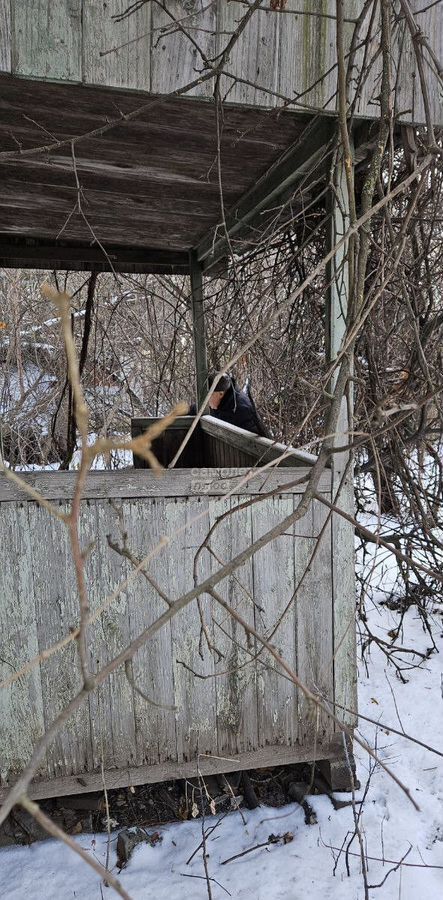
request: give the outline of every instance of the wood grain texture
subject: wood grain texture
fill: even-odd
[[[395,114],[401,117],[402,122],[425,123],[426,118],[417,62],[409,28],[403,15],[399,15],[394,21],[391,31],[392,50],[391,55],[391,83],[395,100]],[[362,38],[367,44],[367,72],[356,107],[356,111],[366,117],[378,117],[380,109],[381,62],[380,45],[380,26],[377,18],[370,34],[369,30],[371,16],[369,12],[366,17],[362,31]],[[423,4],[420,0],[409,0],[409,5],[413,13],[416,25],[421,31],[426,41],[441,64],[443,53],[443,11],[440,5]],[[427,48],[419,44],[425,60],[425,74],[431,118],[435,125],[443,123],[443,93],[437,77],[435,64]],[[356,54],[356,64],[355,73],[358,78],[364,58],[363,46]]]
[[[12,46],[12,71],[17,74],[50,80],[81,81],[82,32],[81,28],[82,0],[24,0],[12,0],[13,41]]]
[[[197,601],[194,601],[173,619],[171,624],[172,642],[172,661],[174,676],[174,695],[177,708],[176,725],[177,760],[189,761],[207,752],[213,753],[216,745],[216,701],[213,657],[202,630]],[[209,561],[206,554],[200,557],[194,571],[194,563],[197,551],[207,534],[209,527],[209,507],[206,498],[200,500],[193,498],[187,501],[167,502],[166,507],[168,534],[175,535],[180,528],[186,527],[174,553],[174,564],[169,566],[173,600],[209,575]],[[201,614],[211,630],[211,604],[205,594],[200,599]],[[194,672],[203,677],[195,677]]]
[[[417,60],[408,26],[404,19],[400,19],[393,31],[393,58],[396,62],[393,66],[393,82],[396,86],[396,111],[402,114],[402,119],[417,122],[424,121],[424,108]],[[409,0],[410,7],[414,14],[417,27],[421,29],[425,38],[429,43],[441,65],[443,54],[443,12],[440,4],[432,7],[423,14],[418,14],[424,5],[420,0]],[[443,91],[435,73],[435,64],[432,60],[428,50],[420,43],[419,52],[423,53],[425,74],[428,87],[428,96],[431,119],[435,123],[442,123]]]
[[[70,144],[47,154],[16,158],[17,149],[30,150],[50,142],[77,139],[75,147],[76,170],[84,192],[86,216],[97,237],[105,244],[138,248],[187,251],[220,222],[220,196],[217,167],[217,130],[214,104],[203,100],[151,95],[115,88],[56,83],[1,76],[2,114],[0,125],[0,154],[12,153],[14,157],[0,160],[0,174],[5,187],[0,198],[2,233],[48,241],[75,242],[86,248],[91,244],[91,233],[82,216],[75,211],[76,183]],[[220,149],[225,183],[224,202],[229,209],[297,137],[302,127],[292,115],[279,116],[277,129],[268,112],[258,109],[231,107],[224,110]],[[116,125],[96,139],[85,136],[111,122]],[[131,120],[125,118],[143,107],[143,111]]]
[[[252,473],[250,469],[224,467],[218,469],[207,468],[167,470],[158,476],[149,470],[103,471],[91,472],[87,477],[83,495],[84,499],[122,499],[159,497],[210,496],[220,496],[226,493],[251,495],[272,491],[279,491],[283,493],[302,493],[310,470],[302,468],[291,471],[286,469]],[[53,501],[64,501],[72,498],[77,477],[75,472],[58,472],[22,473],[20,477],[24,483],[31,486],[47,499]],[[9,481],[6,476],[0,473],[0,502],[35,502],[25,490]],[[330,490],[331,479],[330,472],[324,472],[319,484],[319,492]]]
[[[142,646],[134,658],[132,668],[134,682],[143,693],[157,704],[173,707],[175,703],[171,627],[169,622],[147,643]],[[134,697],[137,765],[155,765],[165,761],[177,761],[176,736],[176,715],[174,711],[154,706],[135,693]],[[169,533],[168,502],[154,499],[137,502],[135,510],[133,501],[122,503],[123,524],[128,536],[128,545],[136,557],[141,559]],[[165,602],[143,576],[139,576],[128,590],[128,602],[131,638],[135,638],[141,631],[152,623],[167,607]],[[171,572],[170,556],[166,551],[153,558],[149,568],[149,573],[165,594],[170,597],[174,587]],[[122,537],[119,528],[113,527],[113,539],[121,545]]]
[[[202,755],[199,759],[188,762],[167,762],[160,765],[134,767],[121,770],[105,770],[105,781],[108,789],[132,785],[139,785],[186,778],[196,778],[200,774],[205,776],[216,773],[224,773],[257,768],[277,766],[311,761],[312,748],[300,746],[290,747],[274,746],[246,752],[234,757],[221,759],[216,756]],[[102,790],[103,778],[100,772],[84,773],[81,779],[75,776],[70,776],[48,780],[41,779],[32,783],[29,789],[29,796],[34,799],[47,798]],[[342,742],[341,737],[322,747],[323,759],[339,759],[342,754]],[[10,787],[0,787],[0,802],[3,798]]]
[[[212,416],[203,416],[201,420],[201,427],[204,433],[212,436],[222,442],[254,456],[259,463],[263,464],[276,459],[285,453],[285,458],[280,461],[279,466],[290,467],[312,465],[316,462],[317,457],[304,451],[298,450],[264,437],[260,437],[234,425],[217,419]]]
[[[215,54],[216,4],[209,4],[200,0],[184,3],[180,0],[168,0],[166,6],[167,12],[153,4],[150,54],[151,58],[151,83],[153,92],[168,93],[184,87],[198,78],[205,64],[204,57],[213,58]],[[210,80],[190,90],[189,95],[210,96],[214,90]]]
[[[10,0],[13,12],[12,48],[10,52],[7,40],[3,54],[5,70],[9,72],[9,59],[12,52],[12,71],[34,78],[56,79],[156,91],[165,94],[184,87],[207,71],[205,56],[212,60],[224,50],[247,10],[241,2],[206,3],[202,0],[167,0],[164,10],[147,2],[120,23],[113,22],[111,15],[123,9],[115,0],[27,0]],[[228,102],[265,108],[285,105],[294,110],[336,111],[336,33],[334,0],[288,0],[282,13],[265,7],[254,13],[234,47],[224,69],[235,78],[221,77],[221,92]],[[425,118],[411,38],[402,16],[397,16],[393,26],[392,81],[398,80],[398,109],[405,121],[423,123]],[[356,110],[362,117],[378,117],[380,62],[379,51],[380,13],[377,9],[365,68],[367,73]],[[422,0],[410,0],[417,25],[427,37],[436,56],[441,60],[443,48],[443,12],[440,4],[424,8]],[[443,122],[441,95],[432,61],[425,50],[431,112],[436,125]],[[349,48],[356,20],[363,8],[364,0],[347,0],[345,7],[345,53]],[[192,89],[192,94],[199,97],[211,97],[214,89],[213,80],[209,79]],[[356,55],[352,90],[357,87],[364,54],[363,46]],[[370,16],[369,12],[361,30],[360,44],[367,38]],[[8,1],[4,0],[3,27],[8,35]],[[115,53],[99,54],[114,47],[121,47]]]
[[[332,600],[331,565],[332,554],[331,541],[331,521],[326,508],[316,499],[312,505],[313,531],[317,545],[313,568],[315,572],[315,588],[316,594],[313,607],[306,609],[306,621],[311,623],[309,628],[310,636],[310,651],[311,655],[310,666],[311,686],[315,688],[317,695],[322,698],[333,708],[334,690],[334,621]],[[329,716],[322,711],[316,715],[316,735],[321,743],[327,742],[333,734],[334,726]]]
[[[242,627],[215,600],[212,605],[213,639],[216,648],[215,661],[218,753],[222,756],[230,756],[256,748],[258,744],[257,692],[257,673],[254,658],[256,640],[245,634]],[[221,501],[211,500],[209,506],[211,528],[216,525],[210,540],[212,570],[229,561],[252,542],[252,523],[251,508],[236,510],[244,498],[239,498],[238,502],[231,500]],[[250,559],[246,564],[219,585],[217,591],[242,617],[246,622],[255,626],[252,563]],[[227,512],[226,518],[220,518]]]
[[[271,641],[288,664],[296,671],[297,663],[294,604],[291,600],[294,589],[294,527],[292,526],[269,545],[258,552],[253,558],[253,591],[257,632],[268,638],[273,635]],[[294,684],[285,676],[277,662],[263,649],[260,654],[260,661],[266,665],[257,664],[258,694],[259,741],[261,746],[276,744],[293,745],[298,739],[296,689]],[[294,510],[292,498],[273,498],[262,502],[252,509],[252,531],[254,540],[279,523]]]
[[[11,49],[12,45],[11,28],[11,0],[0,0],[0,71],[11,72]]]
[[[250,19],[231,53],[226,65],[226,70],[249,84],[226,77],[222,78],[222,93],[231,102],[271,107],[276,105],[275,92],[278,88],[278,75],[280,67],[279,49],[280,17],[271,9],[263,9],[256,12]],[[218,29],[218,54],[223,51],[231,35],[235,33],[246,10],[243,3],[232,2],[219,4]]]
[[[333,674],[332,588],[331,581],[331,539],[329,526],[319,544],[314,536],[318,536],[324,521],[323,509],[319,510],[316,501],[296,526],[296,542],[297,598],[296,602],[297,616],[297,638],[298,676],[310,691],[319,696],[321,691],[330,700],[333,696],[334,685]],[[333,729],[327,716],[320,712],[299,690],[298,703],[299,730],[301,743],[309,743],[316,747],[328,740]],[[321,756],[320,748],[316,755]]]
[[[34,538],[31,552],[39,652],[49,647],[78,624],[79,616],[78,596],[67,528],[61,522],[54,519],[38,506],[29,507],[29,529]],[[57,734],[46,753],[47,774],[51,777],[72,774],[79,774],[91,768],[93,762],[89,711],[88,704],[83,704]],[[46,729],[81,688],[82,682],[76,644],[70,643],[61,653],[53,656],[40,667],[43,710]]]
[[[356,726],[357,718],[354,713],[344,713],[341,706],[356,711],[358,707],[356,652],[355,599],[356,595],[355,572],[354,527],[339,515],[333,514],[333,543],[332,568],[334,632],[334,696],[337,703],[337,715],[351,727]],[[348,514],[355,516],[353,483],[350,476],[335,502]]]
[[[83,0],[83,80],[88,84],[101,84],[150,91],[150,53],[149,34],[151,27],[151,4],[145,4],[121,22],[116,22],[111,18],[124,10],[120,0]]]
[[[117,783],[139,783],[126,773],[141,770],[150,781],[192,770],[207,753],[218,758],[210,763],[212,771],[231,769],[226,760],[260,759],[259,749],[280,744],[292,759],[292,746],[298,741],[297,759],[312,758],[331,736],[327,726],[315,731],[303,720],[309,712],[300,705],[296,689],[264,652],[251,661],[258,648],[214,599],[202,596],[200,605],[205,627],[203,632],[197,603],[192,603],[137,652],[132,665],[135,683],[157,706],[137,695],[120,667],[77,712],[52,742],[39,774],[46,782],[54,778],[64,791],[79,777],[85,789],[96,782],[103,764],[107,788]],[[290,513],[299,499],[297,493],[283,492],[237,511],[236,507],[252,497],[244,493],[223,501],[216,494],[168,497],[116,497],[97,497],[81,502],[80,541],[87,552],[85,570],[92,613],[132,570],[132,564],[108,546],[107,535],[121,546],[124,540],[135,557],[141,559],[167,535],[172,544],[153,557],[149,570],[151,584],[140,574],[88,628],[88,648],[91,671],[101,668],[166,609],[166,601],[176,599]],[[219,585],[219,591],[246,620],[272,641],[303,678],[331,696],[332,600],[329,530],[314,560],[301,595],[291,604],[294,589],[308,559],[304,548],[312,546],[325,512],[319,501],[295,528],[274,541]],[[66,527],[33,501],[2,503],[0,534],[5,546],[6,591],[2,603],[2,659],[6,660],[7,671],[61,639],[79,622],[77,590]],[[75,642],[40,665],[2,697],[7,750],[2,779],[14,778],[23,767],[38,736],[77,691],[81,683]],[[226,509],[232,513],[218,525],[211,538],[212,556],[206,551],[195,557],[209,529]],[[13,743],[19,726],[24,733]],[[274,635],[272,630],[288,607]]]
[[[0,545],[2,552],[0,606],[0,679],[7,678],[13,671],[39,652],[32,555],[32,539],[29,526],[28,507],[6,506],[0,518]],[[44,720],[40,673],[37,668],[27,677],[0,691],[0,782],[17,776],[26,761],[30,758],[34,745],[44,732]],[[45,761],[39,768],[39,774],[47,775]]]
[[[101,764],[106,768],[134,765],[136,760],[135,718],[133,690],[125,675],[124,668],[120,667],[109,678],[89,699],[94,766]],[[130,567],[128,562],[109,548],[107,538],[110,533],[121,544],[120,521],[123,529],[128,527],[124,503],[118,507],[115,503],[90,501],[84,509],[82,537],[83,547],[95,543],[86,563],[91,567],[86,570],[91,600],[91,613],[127,577]],[[113,604],[107,608],[90,628],[89,643],[92,670],[97,671],[113,658],[130,643],[131,636],[130,621],[130,609],[134,601],[133,592],[129,590],[122,592]]]
[[[335,0],[322,0],[321,4],[313,4],[311,0],[289,0],[286,8],[294,13],[282,16],[280,35],[280,63],[278,73],[278,89],[281,94],[294,99],[296,105],[320,109],[334,110],[336,106],[335,90],[337,77],[336,72],[335,21],[320,15],[309,16],[309,11],[335,13]]]

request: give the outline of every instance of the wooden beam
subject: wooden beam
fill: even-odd
[[[131,785],[133,786],[186,778],[195,778],[201,775],[208,776],[213,774],[315,761],[322,759],[334,760],[340,757],[341,739],[334,738],[326,743],[320,742],[305,746],[290,746],[275,745],[224,757],[200,754],[198,758],[187,762],[167,762],[156,765],[144,765],[110,769],[104,773],[104,782],[108,790]],[[50,780],[43,779],[32,782],[27,795],[34,799],[40,799],[68,795],[81,794],[103,790],[103,774],[99,772],[90,772],[82,771],[81,774],[55,778]],[[0,787],[0,804],[6,796],[11,785]]]
[[[355,567],[354,530],[351,524],[338,515],[332,514],[332,578],[334,650],[334,696],[337,703],[352,710],[357,710],[356,669],[355,602]],[[328,355],[331,362],[336,358],[341,348],[346,329],[349,288],[349,268],[347,258],[348,247],[345,243],[334,256],[328,269]],[[341,240],[349,225],[349,198],[344,161],[339,159],[335,173],[335,192],[333,198],[331,191],[330,218],[328,238],[329,250]],[[351,468],[338,494],[341,480],[349,460],[349,452],[332,453],[332,500],[347,513],[354,514],[354,497],[353,472]],[[343,398],[334,441],[335,447],[348,444],[350,423],[347,399]],[[343,713],[339,705],[335,713],[351,726],[355,725],[355,716]]]
[[[211,435],[219,440],[247,453],[255,458],[260,465],[278,459],[283,454],[287,454],[279,465],[284,467],[313,466],[318,458],[314,455],[291,447],[264,437],[261,437],[229,423],[222,421],[210,416],[203,416],[201,420],[201,427],[204,432]]]
[[[258,495],[264,491],[276,490],[280,493],[299,494],[306,489],[302,479],[309,476],[309,468],[297,468],[296,479],[299,483],[293,486],[294,472],[277,469],[263,473],[257,472],[251,475],[251,468],[203,468],[197,471],[190,469],[165,470],[160,476],[151,470],[143,469],[114,472],[94,471],[88,474],[83,494],[83,500],[130,500],[168,497],[172,498],[185,497],[221,496],[230,491],[235,495]],[[23,485],[33,488],[48,500],[64,502],[72,499],[77,478],[77,472],[50,471],[19,474]],[[26,489],[12,482],[0,473],[0,503],[13,503],[36,502]],[[318,490],[329,495],[331,478],[329,470],[322,475]],[[250,476],[245,483],[244,476]]]
[[[194,251],[190,251],[189,259],[191,296],[191,304],[193,327],[194,351],[195,357],[197,401],[199,407],[203,402],[208,390],[208,372],[204,312],[203,274],[201,266]]]
[[[60,243],[55,241],[24,238],[20,239],[0,234],[0,266],[6,268],[59,269],[78,271],[111,272],[142,274],[189,274],[189,260],[187,251],[180,251],[145,248],[135,248],[106,245],[105,252],[98,245],[90,246]]]
[[[266,210],[285,200],[306,175],[312,181],[316,174],[323,175],[324,158],[335,127],[334,119],[326,117],[317,117],[309,123],[302,134],[265,173],[252,188],[248,190],[226,216],[226,228],[222,233],[219,225],[201,240],[196,251],[197,257],[204,271],[209,269],[220,259],[230,255],[232,239],[240,240],[248,229],[256,227],[260,218]]]

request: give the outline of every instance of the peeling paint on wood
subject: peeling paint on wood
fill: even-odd
[[[82,0],[16,0],[12,0],[12,73],[35,78],[70,81],[81,81],[82,73],[82,35],[81,30]]]

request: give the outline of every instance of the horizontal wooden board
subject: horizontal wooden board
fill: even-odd
[[[336,0],[287,0],[272,10],[270,2],[262,3],[244,25],[237,40],[233,39],[249,7],[241,0],[224,0],[214,3],[167,0],[161,7],[150,3],[132,4],[131,14],[118,21],[112,17],[125,9],[117,0],[0,0],[0,33],[4,41],[0,53],[1,70],[25,76],[166,93],[185,90],[198,97],[213,96],[214,78],[201,78],[208,73],[207,60],[219,60],[232,42],[220,85],[222,97],[245,106],[269,107],[286,105],[296,110],[336,111],[337,78],[336,49]],[[419,70],[411,36],[401,9],[392,3],[392,84],[398,79],[397,110],[405,121],[425,123],[425,107],[419,83]],[[367,53],[366,74],[355,112],[370,119],[378,115],[381,64],[380,43],[380,3],[374,11],[370,3],[361,26],[350,89],[359,85],[362,64]],[[441,95],[434,59],[441,60],[443,53],[443,11],[441,3],[408,0],[417,27],[426,38],[420,45],[424,58],[431,116],[437,125],[443,122]],[[365,0],[346,0],[344,7],[344,50],[348,54],[357,21],[364,9]]]
[[[300,468],[293,470],[270,470],[254,473],[251,478],[251,469],[208,469],[173,469],[158,475],[149,470],[131,470],[109,472],[101,471],[92,472],[88,475],[83,495],[84,499],[117,499],[200,496],[222,496],[228,492],[236,496],[245,494],[252,496],[273,491],[285,494],[301,494],[311,470]],[[76,472],[41,472],[20,474],[23,483],[31,486],[48,500],[61,502],[72,498],[77,477]],[[0,502],[35,502],[26,490],[13,483],[4,475],[0,473]],[[326,470],[321,477],[318,490],[323,493],[330,491],[330,473]]]
[[[188,762],[166,762],[162,764],[105,770],[104,780],[108,790],[126,786],[133,786],[170,780],[207,776],[218,773],[225,773],[264,767],[287,765],[322,759],[333,760],[342,758],[342,741],[341,736],[325,744],[306,747],[299,746],[283,747],[278,745],[228,756],[221,759],[216,756],[202,754],[199,759]],[[41,779],[30,784],[28,793],[31,798],[37,799],[99,791],[103,791],[103,777],[101,772],[85,773],[80,777],[72,776],[50,780]],[[4,799],[9,789],[9,785],[0,787],[0,802]]]

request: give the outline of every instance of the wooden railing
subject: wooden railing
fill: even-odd
[[[317,457],[306,452],[295,449],[267,438],[258,436],[236,426],[217,419],[211,416],[203,416],[201,420],[201,428],[205,437],[204,445],[205,457],[210,457],[206,465],[229,466],[263,465],[270,462],[279,460],[278,465],[287,467],[312,466],[316,461]],[[218,457],[212,461],[213,454]]]
[[[311,454],[257,435],[209,415],[205,415],[200,420],[177,461],[177,468],[197,468],[201,467],[216,468],[232,468],[255,467],[274,462],[280,467],[309,467],[315,463],[317,457]],[[178,418],[153,445],[153,450],[160,463],[166,468],[175,456],[194,420],[190,415]],[[143,433],[157,419],[144,417],[131,420],[132,437],[136,437]],[[136,467],[146,467],[146,463],[135,457],[133,462]]]

